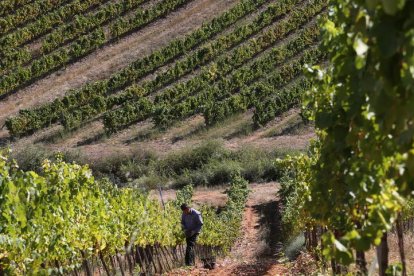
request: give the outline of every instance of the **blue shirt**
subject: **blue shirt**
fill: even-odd
[[[203,223],[202,217],[200,212],[192,208],[190,208],[190,213],[188,214],[182,213],[181,223],[184,231],[190,231],[192,235],[198,233],[200,233]]]

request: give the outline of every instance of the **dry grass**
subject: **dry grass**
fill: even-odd
[[[153,123],[149,120],[136,124],[123,131],[109,137],[106,136],[103,130],[102,122],[96,121],[85,126],[72,133],[61,133],[62,127],[57,125],[28,137],[12,142],[11,147],[18,150],[26,148],[30,145],[37,147],[45,147],[51,151],[79,152],[90,162],[121,153],[125,155],[137,149],[149,150],[162,156],[186,148],[199,145],[208,140],[221,140],[226,149],[237,150],[248,147],[262,149],[269,152],[278,151],[283,152],[303,150],[307,148],[310,139],[314,137],[313,129],[309,128],[303,133],[281,135],[268,138],[266,134],[275,129],[282,129],[286,123],[285,118],[298,116],[298,110],[293,109],[270,123],[266,127],[256,130],[252,128],[252,111],[247,112],[233,116],[214,126],[206,127],[202,116],[197,115],[177,123],[164,131],[154,127]]]

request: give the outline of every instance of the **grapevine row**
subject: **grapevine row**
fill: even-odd
[[[196,68],[205,64],[227,49],[231,48],[273,22],[285,14],[294,7],[294,2],[286,4],[282,2],[276,5],[272,5],[255,19],[252,23],[240,27],[228,34],[220,37],[186,57],[185,59],[176,63],[175,66],[157,76],[154,80],[146,82],[140,87],[133,86],[118,94],[102,99],[102,104],[96,105],[97,100],[90,104],[74,110],[70,110],[64,114],[62,122],[66,129],[70,129],[77,127],[83,122],[95,116],[100,113],[110,110],[116,105],[122,104],[124,102],[148,95],[154,92],[158,89],[178,79]],[[278,37],[269,37],[269,33],[281,28],[278,26],[273,28],[264,35],[257,39],[257,42],[242,48],[239,54],[242,55],[246,47],[253,51],[260,51],[271,43],[275,42]],[[131,93],[132,90],[139,91],[139,93]]]
[[[122,129],[134,122],[144,120],[151,117],[157,126],[166,127],[172,123],[203,111],[205,104],[220,96],[224,97],[222,91],[228,91],[240,89],[246,83],[254,81],[254,79],[263,76],[264,72],[268,72],[276,66],[275,59],[279,57],[281,62],[289,56],[298,53],[294,50],[289,52],[285,49],[275,49],[272,53],[249,66],[239,69],[230,77],[224,79],[218,83],[214,87],[196,95],[188,97],[179,103],[173,102],[154,105],[148,98],[140,98],[138,101],[126,104],[123,108],[105,114],[103,119],[106,131],[109,133]],[[303,60],[299,60],[289,66],[300,70]],[[306,59],[315,52],[309,53],[305,51]],[[211,106],[214,110],[214,105]]]
[[[283,113],[287,111],[294,106],[299,104],[301,97],[309,90],[311,86],[311,82],[306,79],[302,79],[292,85],[279,90],[275,94],[275,88],[269,85],[263,85],[255,90],[256,92],[258,89],[268,95],[272,95],[270,97],[266,97],[261,101],[255,101],[254,106],[253,122],[256,127],[261,127]]]
[[[27,43],[37,38],[51,30],[56,26],[72,18],[76,15],[85,11],[98,4],[100,4],[110,0],[85,0],[87,1],[73,0],[75,1],[62,6],[53,12],[44,15],[35,21],[19,29],[0,38],[0,67],[2,72],[6,68],[10,68],[13,66],[29,61],[32,57],[29,50],[25,48],[19,48],[20,45]],[[3,84],[0,88],[0,96],[4,94],[3,87],[8,88]],[[16,70],[22,71],[22,68],[17,67]],[[3,75],[0,80],[3,79]]]
[[[125,106],[119,109],[109,112],[104,115],[104,123],[106,131],[110,133],[126,127],[135,122],[148,118],[151,114],[144,114],[140,109],[144,103],[147,107],[150,102],[146,99],[139,99],[135,105],[129,101]],[[324,7],[325,1],[315,1],[315,6],[311,5],[305,8],[300,10],[293,16],[274,29],[270,30],[269,33],[275,38],[283,37],[283,34],[295,29],[302,24],[306,22],[321,10]],[[181,108],[195,110],[199,104],[190,104],[191,108],[188,105],[189,100],[197,98],[193,96],[189,97],[190,92],[180,89],[186,94],[182,96],[175,94],[178,99],[182,100],[182,103],[176,104],[177,101],[170,98],[167,102],[157,103],[154,112],[153,118],[156,124],[160,126],[165,126],[170,123],[169,112],[174,109],[173,107],[178,106],[180,110]],[[267,55],[267,59],[263,57],[264,62],[256,62],[243,71],[239,70],[233,75],[242,76],[248,72],[255,71],[257,76],[259,76],[261,72],[258,71],[257,66],[272,66],[278,57],[275,53],[279,53],[279,52],[273,50],[272,54]],[[239,79],[225,79],[229,85],[234,82],[235,85],[246,80],[241,78]],[[267,41],[258,39],[253,46],[259,49],[262,42],[266,46]],[[299,47],[290,51],[294,53],[302,48]],[[217,88],[225,91],[226,87],[221,87]],[[196,100],[201,106],[202,100]],[[289,52],[285,50],[280,50],[281,53]],[[193,89],[189,86],[190,91]],[[220,83],[224,83],[223,79]]]
[[[282,67],[280,71],[271,75],[271,78],[260,81],[251,86],[243,89],[238,93],[222,100],[212,99],[202,111],[207,125],[212,125],[217,123],[232,115],[246,111],[251,108],[255,108],[253,116],[253,122],[256,127],[262,126],[296,105],[300,102],[300,98],[307,90],[311,84],[306,80],[300,80],[296,81],[303,69],[303,64],[297,63]],[[306,60],[306,62],[311,63],[319,62],[320,58],[320,54]]]
[[[268,60],[261,60],[235,73],[230,77],[221,82],[216,86],[207,89],[198,95],[189,97],[184,101],[174,106],[165,105],[158,108],[155,112],[153,120],[157,126],[166,127],[176,121],[181,120],[198,113],[203,113],[206,120],[206,124],[210,125],[222,120],[228,116],[236,112],[242,111],[247,109],[249,102],[243,99],[244,91],[248,92],[257,80],[270,73],[274,70],[274,61]],[[287,81],[295,77],[302,69],[303,64],[312,62],[318,54],[317,49],[311,49],[304,52],[302,57],[293,61],[289,64],[281,67],[277,72],[276,78]],[[240,91],[241,96],[235,97],[231,95]],[[288,58],[290,54],[295,54],[292,52],[286,52],[287,56],[283,58]],[[228,102],[221,104],[219,103],[225,100]]]
[[[156,201],[134,188],[117,188],[106,180],[96,181],[87,166],[81,166],[60,161],[53,163],[46,160],[43,165],[43,171],[41,175],[31,172],[20,171],[14,162],[10,161],[6,155],[0,152],[0,173],[3,183],[0,194],[3,199],[0,203],[0,222],[3,227],[0,230],[0,252],[1,256],[0,269],[4,274],[65,274],[78,269],[88,258],[99,257],[108,271],[108,258],[122,253],[127,254],[129,248],[137,246],[143,248],[154,245],[165,246],[175,246],[182,243],[184,239],[180,224],[180,203],[189,201],[192,193],[188,188],[181,193],[177,192],[177,201],[168,201],[164,208]],[[247,181],[235,176],[228,190],[228,200],[223,211],[218,215],[213,208],[205,206],[201,208],[203,213],[204,227],[199,239],[200,244],[227,248],[232,245],[240,230],[240,224],[248,192]]]
[[[0,70],[10,69],[14,66],[26,64],[37,56],[45,55],[72,41],[81,35],[93,30],[108,21],[119,16],[132,9],[137,7],[146,0],[137,0],[131,1],[127,0],[123,0],[118,3],[111,3],[111,2],[102,5],[96,10],[84,15],[80,14],[75,16],[75,18],[70,22],[60,26],[49,33],[42,39],[42,45],[39,51],[36,51],[36,56],[30,52],[27,48],[20,48],[10,47],[13,49],[12,53],[2,59],[0,63]]]
[[[78,39],[68,47],[59,50],[34,61],[27,67],[18,67],[7,75],[2,76],[0,80],[0,96],[5,95],[27,83],[41,77],[52,70],[55,70],[70,62],[71,60],[82,57],[87,54],[96,49],[106,41],[104,32],[100,28]]]
[[[89,53],[105,44],[109,40],[105,36],[103,28],[99,28],[90,33],[82,36],[69,45],[68,47],[60,49],[52,53],[34,61],[27,67],[18,67],[13,70],[13,72],[3,76],[0,81],[0,95],[8,93],[24,85],[29,83],[35,79],[40,77],[69,63]],[[162,14],[175,9],[192,0],[164,0],[161,5],[162,10]],[[144,24],[159,17],[160,13],[156,12],[152,14],[147,13],[149,17],[144,19],[143,24]]]
[[[246,45],[235,50],[232,54],[224,56],[216,61],[210,66],[204,69],[202,73],[184,83],[180,83],[169,89],[167,89],[160,94],[156,95],[154,101],[156,104],[171,103],[175,103],[182,100],[217,80],[256,56],[263,51],[276,42],[286,38],[292,31],[294,26],[289,26],[289,28],[285,28],[285,24],[276,25],[276,28],[268,31],[253,41]],[[305,29],[296,36],[299,36],[282,47],[290,50],[295,48],[302,49],[304,44],[310,45],[317,37],[319,33],[318,28],[316,24],[312,24],[308,27],[304,28]],[[296,15],[302,16],[299,11]],[[298,24],[295,28],[301,27]]]
[[[42,42],[42,46],[41,51],[43,54],[48,53],[56,49],[65,43],[72,40],[81,34],[85,33],[115,18],[116,18],[137,7],[148,0],[133,0],[135,1],[125,0],[119,3],[109,3],[100,7],[97,11],[89,14],[77,16],[74,22],[64,25],[50,33],[46,36]],[[135,13],[141,15],[140,24],[136,27],[140,27],[144,24],[146,24],[150,21],[164,14],[167,7],[163,1],[151,9],[147,10],[138,9]],[[145,17],[140,14],[145,14]],[[118,37],[117,35],[112,37]]]
[[[74,16],[87,10],[90,8],[107,0],[76,0],[68,4],[60,7],[60,8],[53,12],[42,16],[37,20],[31,23],[24,27],[18,29],[14,32],[8,34],[0,38],[0,49],[3,54],[7,54],[8,52],[12,52],[13,49],[38,37],[44,34],[53,29],[56,25],[66,21]]]
[[[0,2],[0,16],[6,16],[12,13],[17,9],[25,5],[26,4],[28,4],[35,0],[4,0]]]
[[[68,0],[38,0],[31,3],[25,5],[18,9],[13,13],[6,16],[0,18],[0,36],[12,30],[17,27],[22,25],[31,20],[35,18],[43,13],[46,13],[60,6]]]
[[[243,112],[252,107],[259,107],[255,112],[253,116],[253,122],[257,127],[265,123],[291,108],[295,105],[299,103],[300,97],[307,87],[309,87],[309,83],[298,81],[292,85],[288,85],[294,80],[300,76],[303,71],[303,65],[308,64],[313,64],[319,62],[323,57],[322,53],[315,47],[304,53],[302,57],[287,65],[285,65],[265,79],[256,83],[250,87],[241,89],[239,93],[226,98],[226,96],[220,95],[213,97],[203,110],[203,115],[207,125],[212,125],[236,113]],[[269,107],[265,111],[261,107]],[[268,111],[269,113],[262,113]]]
[[[21,110],[19,116],[6,120],[6,125],[9,131],[12,136],[19,136],[31,133],[47,126],[59,119],[62,112],[71,108],[84,105],[99,96],[104,95],[121,88],[131,83],[137,79],[155,70],[170,61],[182,55],[189,50],[216,34],[220,32],[264,3],[265,0],[244,0],[228,11],[193,32],[182,39],[175,40],[165,47],[144,58],[136,60],[128,67],[113,75],[108,80],[99,81],[85,86],[80,89],[71,91],[62,99],[57,99],[53,102],[32,110]]]
[[[223,120],[229,116],[239,112],[243,112],[253,107],[259,106],[264,102],[275,100],[273,108],[283,103],[273,114],[267,114],[259,113],[261,109],[257,110],[254,114],[254,122],[256,125],[265,123],[264,115],[268,121],[274,118],[282,112],[286,111],[298,103],[299,97],[298,93],[304,91],[300,89],[296,89],[296,86],[288,86],[280,91],[281,87],[285,86],[300,75],[303,70],[303,65],[308,63],[312,64],[320,60],[321,55],[317,50],[313,49],[304,53],[304,56],[290,64],[283,66],[269,77],[250,86],[241,89],[239,93],[234,95],[229,96],[225,94],[218,93],[211,95],[202,111],[207,125],[212,125]]]
[[[283,199],[283,220],[291,236],[305,232],[307,250],[326,267],[330,267],[329,273],[334,275],[358,274],[363,275],[376,274],[382,276],[391,274],[412,275],[412,253],[408,253],[414,243],[404,237],[404,220],[412,220],[414,213],[413,205],[414,177],[414,134],[412,126],[414,115],[414,65],[413,22],[414,1],[376,1],[358,1],[336,0],[329,2],[330,8],[327,19],[320,24],[322,36],[321,51],[327,54],[328,60],[323,66],[310,66],[305,69],[313,85],[304,96],[304,116],[315,123],[316,136],[306,153],[279,160],[275,163],[286,171],[280,188]],[[397,253],[391,256],[390,233],[396,236],[395,246]],[[376,251],[375,265],[370,264],[372,250]]]

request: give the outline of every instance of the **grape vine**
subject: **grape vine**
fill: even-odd
[[[181,211],[178,207],[180,203],[191,201],[192,187],[188,186],[178,192],[176,201],[168,201],[163,208],[158,201],[149,198],[147,194],[135,188],[118,188],[106,180],[96,181],[87,166],[65,163],[58,157],[56,162],[44,161],[42,174],[21,171],[16,163],[8,158],[7,154],[3,152],[0,156],[0,195],[3,199],[0,203],[1,212],[0,219],[2,227],[0,231],[0,269],[1,273],[20,274],[28,273],[41,274],[67,273],[81,267],[86,259],[98,256],[102,261],[121,252],[126,252],[131,246],[144,248],[148,246],[174,246],[183,243],[184,238],[180,224]],[[233,243],[239,232],[242,213],[248,193],[247,181],[235,175],[228,192],[228,201],[224,210],[217,215],[215,209],[207,206],[201,207],[205,224],[199,240],[199,244],[220,247],[224,251]]]
[[[400,218],[403,208],[413,195],[414,155],[413,145],[414,91],[414,1],[354,1],[330,1],[329,18],[321,23],[323,35],[323,51],[328,52],[329,62],[327,67],[308,67],[314,85],[308,92],[304,102],[309,118],[314,120],[318,135],[318,141],[312,149],[312,154],[287,161],[287,167],[294,171],[297,197],[301,201],[295,206],[300,228],[310,229],[315,226],[322,226],[326,231],[323,235],[323,254],[332,261],[334,274],[344,272],[338,264],[348,265],[355,261],[362,272],[366,271],[365,252],[372,246],[377,246],[379,275],[385,275],[388,266],[387,247],[387,233]]]

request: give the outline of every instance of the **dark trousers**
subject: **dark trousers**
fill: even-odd
[[[186,245],[187,243],[186,249],[185,262],[186,266],[193,266],[195,263],[195,246],[197,238],[199,234],[197,233],[190,237],[187,237],[186,240]]]

